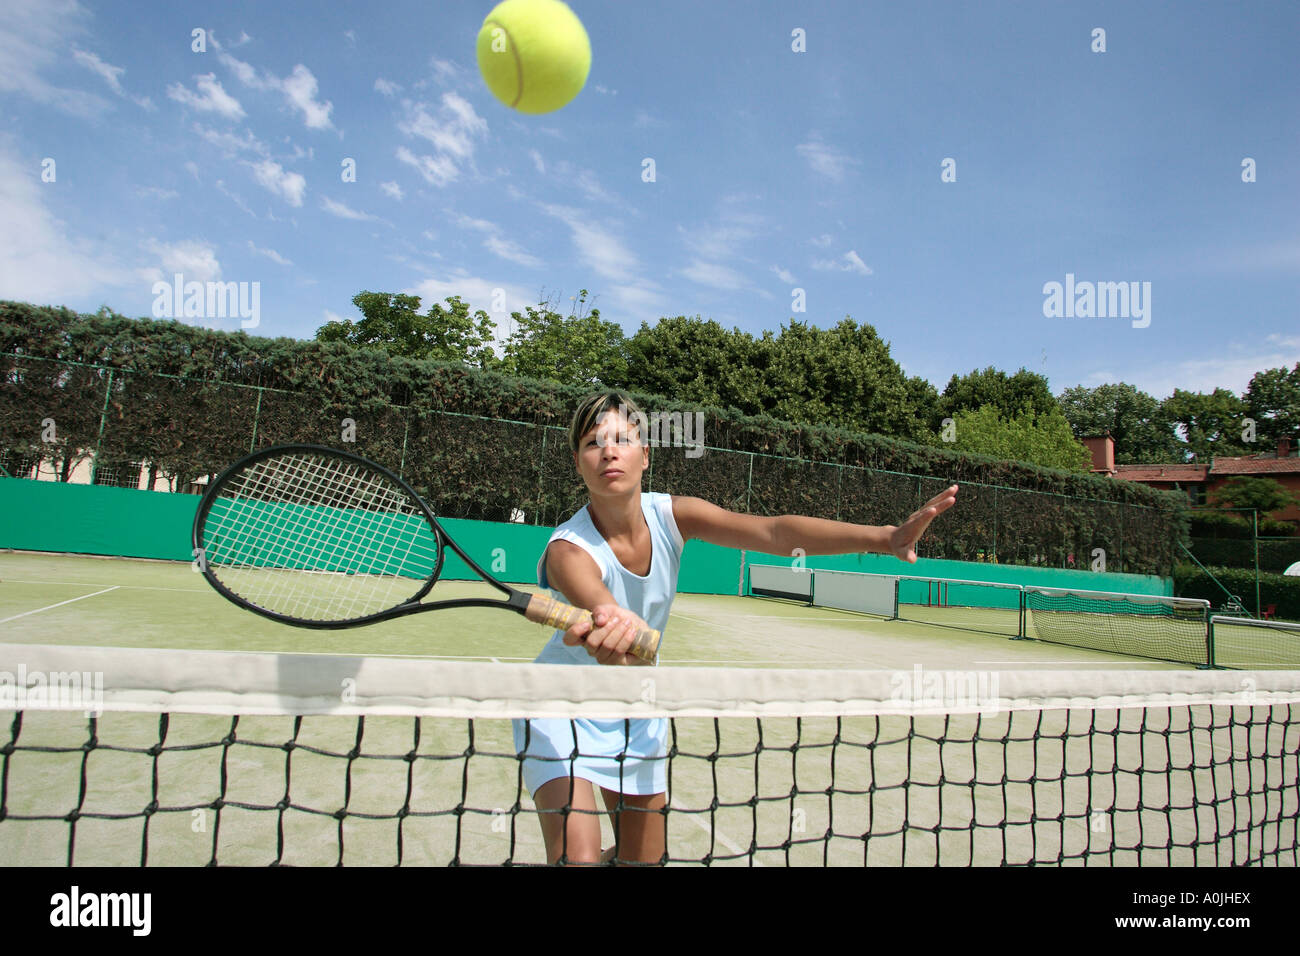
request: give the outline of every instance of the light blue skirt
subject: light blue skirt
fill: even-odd
[[[552,779],[571,777],[584,779],[611,791],[636,795],[648,795],[666,792],[668,722],[667,718],[594,720],[580,719],[513,719],[515,750],[523,759],[524,784],[531,795]]]

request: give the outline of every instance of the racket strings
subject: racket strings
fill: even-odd
[[[204,522],[204,543],[207,567],[228,589],[253,605],[280,614],[312,621],[345,621],[380,612],[410,600],[437,568],[439,542],[417,503],[401,488],[357,462],[320,455],[295,454],[262,459],[226,479]]]

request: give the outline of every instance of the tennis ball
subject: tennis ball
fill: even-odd
[[[558,110],[571,101],[583,88],[590,69],[591,51],[588,36],[580,20],[567,5],[559,0],[504,0],[489,13],[482,26],[477,39],[477,60],[487,88],[504,104],[524,113],[539,114]]]

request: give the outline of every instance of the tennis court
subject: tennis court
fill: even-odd
[[[658,670],[501,667],[531,659],[548,633],[514,615],[472,609],[413,616],[360,630],[316,631],[287,627],[241,611],[215,593],[186,564],[7,552],[0,557],[0,671],[30,661],[51,671],[129,672],[128,685],[183,695],[90,720],[82,713],[27,709],[20,724],[4,714],[6,755],[0,858],[11,864],[86,865],[539,863],[545,859],[534,807],[520,787],[510,725],[493,699],[499,694],[528,709],[587,708],[602,695],[558,678],[625,680],[611,696],[633,717],[648,685],[673,719],[668,827],[670,861],[718,865],[1087,863],[1168,865],[1295,861],[1299,732],[1290,719],[1296,705],[1241,697],[1236,675],[988,633],[978,610],[935,609],[945,626],[880,618],[785,600],[679,594]],[[343,715],[321,713],[317,703],[350,685],[391,688],[415,681],[419,705],[406,711],[374,706]],[[1043,698],[1115,698],[1156,692],[1173,680],[1200,679],[1182,707],[1043,709]],[[946,678],[935,713],[915,713],[898,703],[937,673]],[[429,703],[467,670],[488,685],[482,700]],[[218,690],[222,703],[199,714],[174,705],[196,684]],[[475,594],[488,586],[445,581],[439,592]],[[539,669],[547,680],[516,686]]]
[[[385,656],[410,656],[452,660],[531,662],[548,632],[516,616],[499,612],[455,609],[414,616],[363,629],[335,631],[292,628],[248,613],[223,600],[189,565],[170,562],[22,553],[0,554],[0,642]],[[935,628],[920,620],[893,621],[830,608],[808,607],[797,602],[711,595],[678,594],[660,659],[661,665],[889,669],[923,667],[1074,668],[1080,667],[1166,669],[1177,665],[1129,656],[1031,641],[1001,640],[982,629],[983,621],[999,612],[952,608],[925,610],[949,627]],[[481,583],[445,581],[437,585],[438,598],[498,594]]]

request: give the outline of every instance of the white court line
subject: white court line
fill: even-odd
[[[1041,666],[1046,667],[1054,665],[1112,666],[1125,667],[1155,666],[1167,662],[1147,660],[1101,661],[1096,660],[1074,661],[1040,660],[1031,658],[1016,661],[974,661],[973,664],[1032,664],[1036,667]]]
[[[28,584],[54,586],[94,586],[103,582],[48,581],[36,581],[5,578],[2,583],[19,584]],[[208,590],[203,588],[187,589],[152,586],[128,585],[116,585],[115,588],[124,588],[138,590],[149,590],[174,591],[188,593],[204,593]]]
[[[72,603],[81,600],[107,593],[119,589],[118,586],[113,586],[100,591],[67,600],[41,608],[29,611],[0,620],[0,624],[2,624],[18,619]]]
[[[738,855],[746,853],[744,849],[728,838],[719,830],[704,823],[700,818],[699,812],[687,810],[674,800],[670,805],[672,809],[685,814],[692,822],[731,852]],[[760,867],[764,865],[760,861],[751,858],[750,862],[752,866]]]

